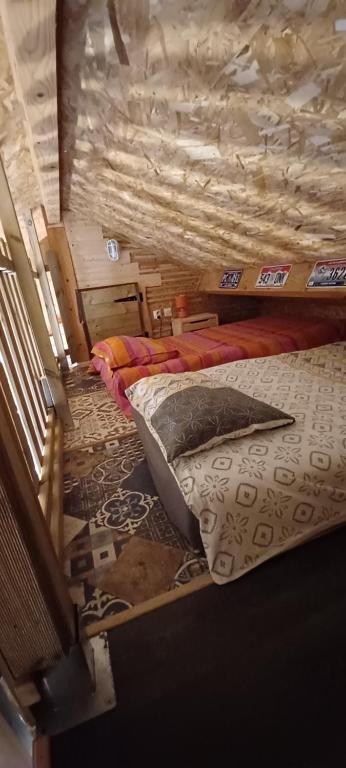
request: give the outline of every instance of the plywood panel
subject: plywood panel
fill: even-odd
[[[89,307],[102,305],[108,302],[118,302],[119,300],[133,296],[137,296],[137,289],[135,283],[119,286],[117,285],[105,288],[99,288],[96,290],[83,291],[83,303],[85,308]]]
[[[141,335],[142,327],[137,288],[135,284],[94,289],[81,291],[80,294],[87,333],[91,345],[110,336],[121,335]]]
[[[342,255],[346,236],[344,215],[346,186],[345,117],[345,2],[339,0],[176,0],[78,3],[74,0],[64,0],[62,13],[63,43],[62,99],[61,110],[66,152],[62,154],[65,206],[82,215],[85,209],[119,238],[165,260],[172,256],[198,268],[202,264],[205,269],[288,259],[298,263],[324,254]]]
[[[153,310],[158,309],[171,308],[173,316],[175,311],[175,296],[184,292],[188,297],[189,313],[197,313],[205,310],[206,299],[196,290],[200,276],[200,271],[185,266],[179,262],[165,258],[161,259],[149,256],[144,252],[137,249],[132,254],[132,258],[137,260],[139,267],[139,285],[142,290],[145,286],[145,297],[144,318],[146,325],[146,330],[155,337],[168,335],[172,333],[171,319],[163,316],[161,321],[153,319]]]
[[[138,309],[137,302],[131,302],[127,304],[114,304],[114,302],[103,302],[101,308],[99,304],[92,304],[88,305],[84,299],[84,311],[87,322],[100,317],[100,312],[102,309],[102,316],[104,317],[108,316],[113,318],[117,323],[123,320],[130,315],[136,315],[138,318]]]
[[[119,335],[128,335],[135,336],[141,334],[141,326],[137,316],[131,315],[127,315],[126,318],[114,318],[114,316],[104,317],[97,320],[88,321],[88,328],[91,342],[93,345],[97,341],[101,341],[112,336]]]
[[[137,263],[129,263],[128,253],[125,252],[124,257],[120,256],[119,262],[112,262],[107,254],[101,225],[91,224],[80,220],[76,221],[70,214],[65,214],[64,221],[68,240],[72,256],[78,289],[84,289],[133,282],[137,282],[139,277],[139,271]]]
[[[6,40],[7,47],[18,99],[21,103],[27,122],[27,132],[34,170],[37,174],[41,195],[49,221],[60,222],[59,146],[58,134],[56,58],[56,0],[33,0],[29,3],[24,0],[17,0],[16,4],[8,0],[1,0],[1,14]]]

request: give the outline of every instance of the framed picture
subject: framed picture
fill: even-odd
[[[292,266],[291,264],[287,264],[283,265],[278,265],[266,266],[262,267],[258,276],[256,283],[256,287],[263,288],[282,288],[286,282]]]
[[[341,287],[346,287],[346,259],[338,259],[336,260],[316,261],[307,283],[307,287],[318,287],[322,288]]]
[[[229,288],[233,289],[238,287],[244,270],[228,270],[224,272],[221,282],[219,286],[221,288]]]

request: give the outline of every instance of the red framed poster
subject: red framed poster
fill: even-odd
[[[256,287],[261,287],[280,288],[284,286],[286,282],[292,266],[291,264],[285,264],[283,265],[278,265],[266,266],[262,267],[258,276],[256,283]]]

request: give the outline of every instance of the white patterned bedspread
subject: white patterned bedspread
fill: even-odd
[[[216,583],[221,584],[237,578],[257,565],[279,553],[346,521],[346,343],[338,343],[306,351],[236,362],[194,373],[157,376],[141,380],[127,391],[132,404],[142,415],[154,437],[160,443],[149,418],[164,399],[187,384],[214,383],[218,386],[226,384],[274,406],[295,417],[296,421],[292,426],[253,434],[236,440],[225,440],[222,444],[188,457],[176,459],[170,466],[189,507],[198,520],[211,574]]]

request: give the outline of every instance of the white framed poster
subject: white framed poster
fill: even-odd
[[[314,266],[307,283],[307,287],[329,288],[334,287],[346,287],[346,259],[337,259],[333,260],[317,261]]]
[[[291,264],[285,264],[283,265],[276,265],[266,266],[262,267],[258,276],[256,283],[256,287],[261,287],[280,288],[284,286],[286,282],[292,266]]]

